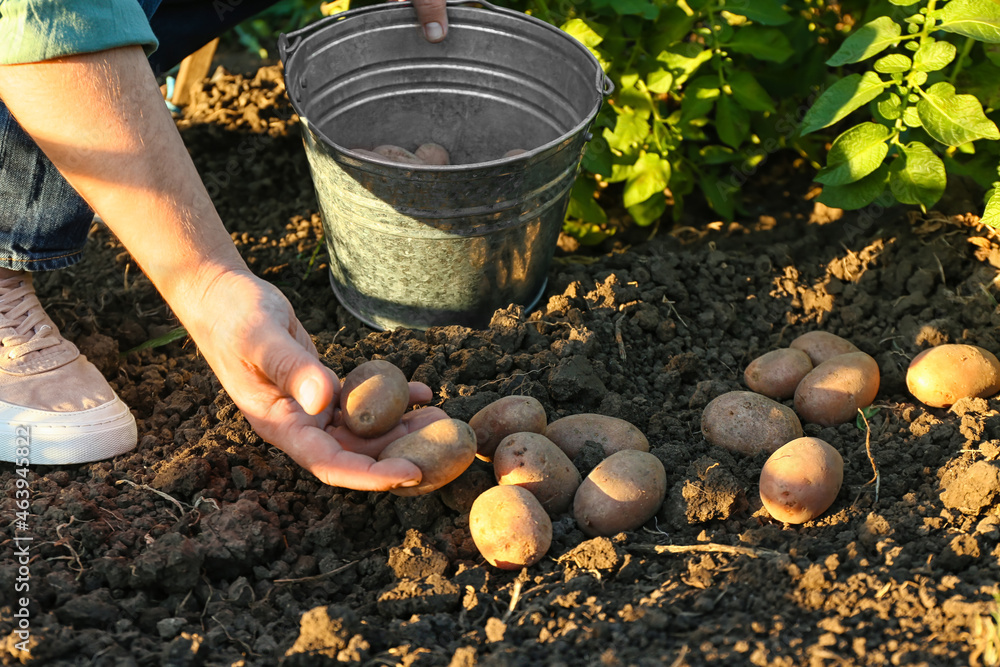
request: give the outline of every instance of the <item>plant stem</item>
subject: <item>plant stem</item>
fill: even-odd
[[[972,37],[967,37],[959,54],[952,72],[948,79],[950,83],[954,84],[956,81],[964,66],[964,61],[969,55],[974,45],[975,41]]]

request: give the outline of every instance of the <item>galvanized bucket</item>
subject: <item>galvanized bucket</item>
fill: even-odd
[[[495,310],[515,303],[531,308],[544,292],[548,271],[591,125],[612,85],[591,53],[571,36],[537,19],[487,4],[448,1],[449,33],[444,43],[430,44],[422,37],[411,2],[379,4],[329,17],[279,39],[288,95],[302,122],[304,141],[323,221],[333,290],[342,304],[359,319],[379,329],[457,324],[485,329]],[[352,151],[390,143],[411,149],[429,141],[450,149],[452,166],[403,165]],[[504,152],[514,148],[528,149],[523,155],[503,159]]]

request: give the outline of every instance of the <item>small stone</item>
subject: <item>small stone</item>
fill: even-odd
[[[160,620],[156,625],[157,631],[161,639],[172,639],[178,635],[186,623],[185,618],[175,617],[171,617]]]

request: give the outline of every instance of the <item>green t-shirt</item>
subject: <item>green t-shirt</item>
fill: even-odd
[[[37,62],[69,55],[92,52],[130,45],[141,45],[148,55],[156,49],[158,43],[143,10],[136,0],[0,0],[0,64],[15,64]]]

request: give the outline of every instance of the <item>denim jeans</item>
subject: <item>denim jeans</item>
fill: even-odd
[[[0,267],[18,270],[38,271],[57,269],[80,261],[94,212],[66,181],[35,143],[16,122],[0,99]],[[271,5],[278,0],[135,0],[142,6],[159,41],[159,48],[148,59],[156,76],[168,71],[185,57],[238,23]]]

